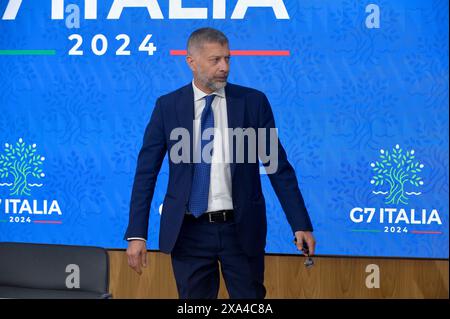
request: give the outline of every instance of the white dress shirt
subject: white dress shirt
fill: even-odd
[[[214,127],[216,131],[213,142],[213,151],[211,161],[210,186],[209,191],[207,212],[221,210],[233,209],[231,182],[231,171],[228,159],[230,155],[229,150],[228,129],[227,105],[225,93],[225,89],[223,88],[212,93],[216,95],[212,103],[212,108],[214,116]],[[193,148],[194,152],[199,151],[200,141],[200,124],[201,115],[206,103],[205,98],[208,94],[199,89],[195,84],[193,79],[192,83],[194,94],[194,120],[193,127],[194,143]],[[136,237],[131,237],[126,240],[145,240],[144,238]]]
[[[214,126],[216,133],[213,142],[213,149],[211,161],[210,186],[209,191],[207,212],[221,210],[233,209],[232,198],[230,165],[228,160],[230,155],[229,149],[228,130],[227,106],[224,88],[211,93],[216,95],[212,103],[212,108],[214,116]],[[200,124],[201,115],[206,103],[205,96],[209,95],[202,91],[195,85],[194,81],[192,81],[194,93],[194,118],[193,129],[194,141],[193,150],[199,152],[200,140]]]

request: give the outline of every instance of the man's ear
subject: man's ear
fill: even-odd
[[[196,71],[194,59],[191,56],[187,55],[186,58],[186,62],[191,70],[194,72]]]

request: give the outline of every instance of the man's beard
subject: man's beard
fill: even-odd
[[[200,81],[201,82],[207,87],[213,91],[216,91],[221,89],[225,87],[227,83],[227,80],[223,81],[224,82],[219,81],[215,81],[211,79],[211,80],[206,77],[206,76],[204,77],[203,75],[199,74],[198,77]]]
[[[222,82],[216,81],[211,81],[206,83],[206,86],[212,90],[215,91],[219,90],[225,87],[227,83],[227,81]]]

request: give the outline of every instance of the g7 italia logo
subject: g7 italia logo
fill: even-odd
[[[63,215],[57,200],[39,199],[32,198],[32,192],[33,188],[41,188],[43,184],[38,182],[46,177],[42,167],[46,158],[38,153],[37,144],[27,144],[21,137],[15,144],[5,143],[3,152],[0,152],[0,190],[5,187],[8,191],[8,198],[0,198],[0,222],[25,223],[61,224],[61,220],[49,219],[34,219],[39,215],[46,215],[43,217],[58,217]],[[7,219],[2,219],[5,215]]]
[[[422,208],[408,207],[411,197],[423,195],[420,189],[425,183],[421,175],[425,165],[416,158],[415,149],[403,151],[398,144],[391,150],[380,149],[379,154],[379,159],[370,163],[372,170],[372,176],[369,183],[375,187],[372,193],[378,196],[383,196],[385,207],[355,207],[351,209],[349,215],[352,222],[361,226],[364,225],[364,228],[352,229],[352,231],[369,232],[432,234],[442,234],[440,230],[434,229],[442,224],[438,210],[434,208]],[[376,227],[366,227],[370,225]],[[381,230],[379,225],[383,225]],[[433,230],[428,228],[433,226]]]

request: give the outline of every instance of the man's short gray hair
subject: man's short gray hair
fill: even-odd
[[[205,27],[206,28],[201,28],[194,31],[189,37],[187,45],[187,51],[189,56],[195,48],[197,49],[202,47],[204,43],[220,43],[222,46],[229,43],[228,39],[225,34],[218,30],[213,28]]]

